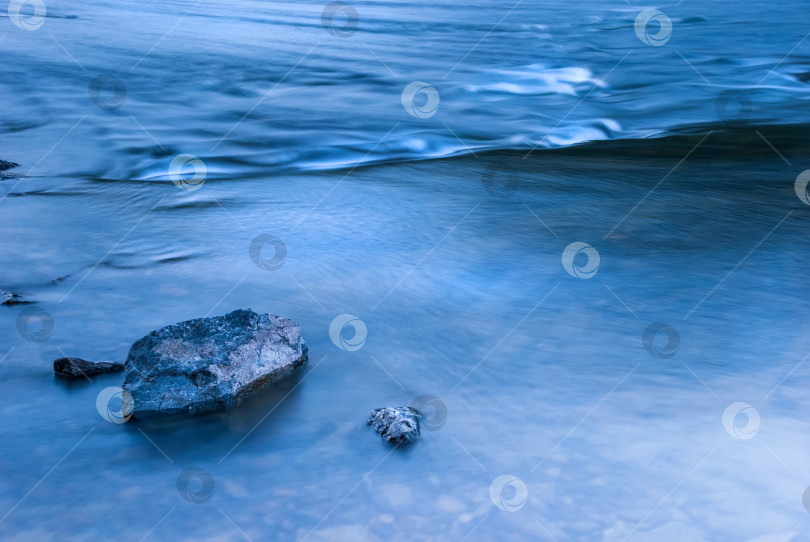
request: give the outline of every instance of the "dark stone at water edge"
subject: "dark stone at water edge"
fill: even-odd
[[[0,159],[0,171],[2,171],[14,168],[18,166],[18,164]]]
[[[132,401],[125,401],[124,414],[142,418],[161,414],[198,413],[230,408],[266,384],[288,377],[305,364],[308,358],[307,348],[301,336],[299,326],[290,320],[267,314],[258,314],[249,309],[235,311],[224,316],[196,319],[178,323],[153,331],[132,345],[125,363],[125,380],[122,388],[131,396]]]
[[[120,363],[106,361],[98,362],[94,362],[74,357],[63,357],[54,361],[54,371],[56,375],[73,378],[115,372],[119,372],[124,370],[124,365]]]
[[[386,407],[373,410],[367,422],[368,425],[372,425],[373,429],[382,436],[384,440],[394,443],[401,443],[406,441],[415,440],[419,435],[419,418],[421,415],[418,411],[410,407]]]
[[[0,291],[0,304],[9,305],[28,303],[24,300],[18,295],[12,292]]]

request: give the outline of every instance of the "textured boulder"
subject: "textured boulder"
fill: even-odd
[[[121,363],[104,361],[100,362],[94,362],[74,357],[66,357],[55,360],[53,364],[55,374],[66,377],[73,378],[115,372],[119,372],[124,370],[124,365]]]
[[[224,316],[196,319],[174,324],[152,332],[133,344],[126,359],[123,389],[129,394],[124,405],[124,414],[142,418],[160,414],[199,413],[232,407],[264,385],[289,376],[305,364],[308,358],[306,346],[301,336],[299,326],[290,320],[266,314],[258,314],[249,309],[235,311]]]
[[[419,435],[419,418],[421,415],[418,411],[410,407],[386,407],[373,410],[367,422],[368,425],[372,425],[373,429],[382,436],[384,440],[394,443],[401,443],[406,441],[415,440]]]

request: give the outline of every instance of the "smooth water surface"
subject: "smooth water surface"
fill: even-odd
[[[4,344],[0,353],[0,534],[4,540],[582,540],[623,541],[810,540],[810,518],[801,500],[810,480],[806,382],[809,375],[806,290],[810,207],[797,197],[793,182],[807,166],[808,45],[802,3],[684,3],[670,7],[587,2],[501,3],[354,2],[360,22],[348,38],[326,31],[321,21],[324,4],[241,2],[48,3],[43,26],[27,32],[0,18],[0,49],[13,60],[1,74],[0,158],[20,163],[0,184],[0,289],[14,291],[34,303],[0,307]],[[305,371],[227,412],[191,418],[108,423],[95,408],[100,390],[121,384],[121,374],[69,382],[54,378],[51,361],[64,355],[123,361],[132,342],[161,325],[247,307],[299,321],[311,356]],[[364,423],[373,407],[408,405],[422,395],[434,396],[419,442],[398,448],[385,444]],[[672,38],[660,48],[644,44],[633,31],[638,12],[657,7],[673,20]],[[405,111],[400,94],[411,81],[425,81],[442,97],[436,115],[419,119]],[[362,349],[342,351],[329,336],[330,323],[342,313],[357,316],[369,330]],[[206,181],[182,190],[171,181],[171,161],[185,152],[206,163]],[[591,278],[576,278],[562,264],[567,246],[587,242],[600,256]],[[250,245],[260,235],[274,235],[287,249],[280,268],[267,270],[250,258]],[[41,309],[54,323],[41,341],[21,313]],[[644,331],[658,321],[677,332],[674,344],[660,333],[644,346]],[[758,424],[743,412],[724,427],[723,413],[736,402],[754,408]],[[121,82],[127,96],[114,96],[112,79],[94,96],[92,81],[101,75]],[[719,96],[729,89],[741,110],[725,110]],[[207,473],[180,485],[189,466]],[[589,266],[579,253],[573,270]],[[265,246],[266,261],[279,255]]]

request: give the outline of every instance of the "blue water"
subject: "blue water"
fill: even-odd
[[[172,157],[185,152],[204,159],[210,178],[285,170],[320,170],[361,163],[445,156],[487,149],[557,147],[601,139],[658,136],[685,125],[742,120],[767,124],[800,123],[809,121],[806,43],[785,58],[807,33],[800,2],[750,2],[730,7],[724,2],[683,3],[678,6],[660,6],[673,23],[672,36],[664,46],[645,45],[633,31],[640,8],[617,2],[525,2],[514,7],[500,3],[375,2],[353,6],[359,20],[354,24],[338,11],[333,25],[356,31],[346,38],[333,35],[323,28],[322,3],[174,2],[48,3],[46,20],[36,31],[23,31],[4,20],[3,51],[15,61],[5,67],[2,80],[4,98],[3,133],[13,133],[14,159],[31,168],[71,128],[68,144],[57,147],[30,174],[53,175],[77,174],[114,179],[164,179]],[[432,117],[413,117],[402,107],[401,92],[415,80],[431,86],[441,100]],[[91,81],[100,77],[94,91],[101,108],[88,97]],[[72,153],[70,142],[82,141],[83,153]],[[417,106],[424,105],[427,96],[415,96]]]
[[[810,207],[796,195],[795,180],[810,164],[807,16],[802,2],[692,3],[656,5],[586,2],[519,3],[353,2],[324,23],[324,4],[240,2],[48,2],[46,18],[0,18],[0,47],[8,61],[0,75],[0,158],[20,165],[0,174],[0,290],[16,292],[33,303],[0,307],[0,538],[11,540],[580,540],[623,541],[810,540],[808,438],[807,260]],[[122,383],[120,373],[69,383],[54,378],[51,362],[64,355],[123,361],[132,342],[161,325],[248,307],[299,321],[311,355],[306,371],[227,412],[192,418],[108,423],[95,408],[101,390]],[[394,450],[364,425],[373,407],[409,405],[423,395],[434,396],[418,443]],[[671,37],[659,46],[643,42],[634,26],[639,13],[656,7],[672,22]],[[330,324],[343,313],[358,317],[368,330],[365,344],[351,351],[352,331],[330,338]],[[250,246],[261,235],[273,237],[258,262]],[[660,17],[642,35],[650,43],[667,27]],[[572,242],[591,248],[572,254]]]

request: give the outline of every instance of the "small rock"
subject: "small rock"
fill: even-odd
[[[14,168],[18,166],[18,164],[0,159],[0,171],[4,171],[5,170]]]
[[[105,361],[99,362],[94,362],[74,357],[63,357],[54,361],[54,372],[58,375],[73,378],[115,372],[119,372],[124,370],[124,365],[121,363]]]
[[[153,331],[132,345],[125,363],[125,380],[122,388],[133,398],[125,404],[125,415],[132,414],[138,419],[160,414],[199,413],[232,407],[264,385],[290,376],[307,362],[308,350],[301,336],[299,326],[290,320],[267,314],[258,314],[249,309],[235,311],[224,316],[196,319],[178,323]]]
[[[18,177],[19,175],[12,172],[5,170],[9,170],[18,166],[18,164],[11,162],[0,160],[0,180],[10,179],[11,178]]]
[[[27,301],[24,301],[19,295],[12,292],[0,291],[0,304],[9,305],[27,303]]]
[[[386,407],[376,409],[372,411],[367,423],[388,442],[399,443],[416,439],[419,435],[419,419],[421,415],[418,411],[410,407]]]

